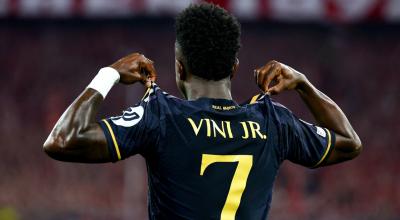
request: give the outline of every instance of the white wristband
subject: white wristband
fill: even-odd
[[[118,71],[113,68],[109,67],[105,67],[100,69],[96,76],[95,76],[91,82],[87,87],[87,88],[91,88],[97,91],[105,98],[113,86],[114,85],[119,82],[120,78],[120,73],[119,75]]]

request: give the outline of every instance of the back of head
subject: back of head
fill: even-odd
[[[204,79],[217,81],[227,77],[232,73],[232,69],[236,61],[237,54],[240,47],[240,25],[236,18],[224,9],[215,5],[207,3],[197,5],[191,5],[179,14],[176,19],[176,39],[182,53],[184,61],[189,72]]]

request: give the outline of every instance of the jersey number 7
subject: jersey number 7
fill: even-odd
[[[244,191],[251,168],[253,164],[253,155],[220,155],[202,154],[202,158],[201,165],[200,175],[203,176],[205,170],[209,165],[213,163],[224,162],[238,162],[238,164],[233,177],[227,197],[223,208],[221,214],[221,220],[234,220],[238,208],[240,204],[241,198]]]

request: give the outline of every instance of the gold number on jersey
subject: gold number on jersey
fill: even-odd
[[[227,197],[223,208],[221,214],[221,220],[234,220],[238,208],[240,204],[241,198],[244,191],[251,168],[253,164],[253,155],[220,155],[202,154],[202,159],[201,166],[200,175],[203,176],[205,170],[209,165],[213,163],[226,162],[238,162],[238,164],[233,177]]]

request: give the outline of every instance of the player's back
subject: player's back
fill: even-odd
[[[111,143],[113,137],[118,146],[111,144],[110,149],[116,159],[121,159],[139,152],[145,157],[148,169],[149,181],[149,219],[266,219],[271,200],[273,183],[279,167],[284,159],[290,159],[295,162],[309,166],[319,163],[329,150],[327,135],[309,137],[309,133],[299,134],[290,127],[305,126],[308,130],[308,124],[293,122],[296,118],[285,108],[275,104],[267,97],[262,96],[254,100],[252,104],[240,105],[231,100],[202,98],[192,101],[182,100],[169,95],[162,91],[155,85],[137,107],[131,108],[119,117],[114,117],[104,121],[103,128],[109,126],[110,137],[106,135]],[[299,135],[312,139],[305,144],[320,143],[321,147],[303,150],[299,148],[290,150],[288,146],[294,138],[299,142]]]
[[[151,186],[150,198],[161,199],[162,203],[151,201],[152,214],[168,217],[176,215],[186,219],[233,219],[236,213],[236,219],[262,219],[268,209],[273,180],[280,162],[279,161],[274,148],[267,131],[266,110],[264,105],[258,103],[249,105],[241,106],[230,100],[201,98],[194,101],[186,101],[170,97],[165,99],[165,103],[161,103],[164,118],[161,119],[161,137],[155,153],[147,159]]]

